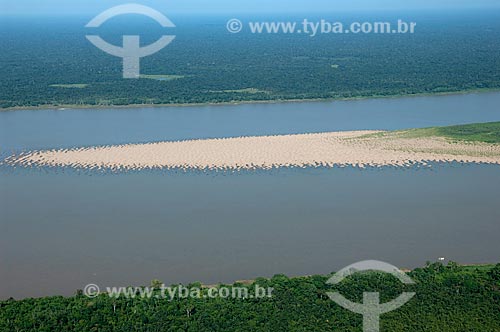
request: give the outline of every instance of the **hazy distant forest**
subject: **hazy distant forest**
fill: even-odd
[[[312,38],[305,35],[253,35],[249,33],[231,34],[226,31],[225,23],[227,18],[172,18],[178,27],[166,34],[176,34],[176,40],[161,52],[141,60],[143,78],[138,80],[123,80],[121,74],[121,59],[104,53],[90,44],[85,37],[90,31],[119,46],[122,34],[141,34],[144,45],[156,40],[163,33],[154,22],[119,18],[95,31],[83,28],[88,18],[40,19],[5,19],[0,22],[0,38],[2,45],[0,56],[0,107],[55,105],[106,105],[196,103],[267,100],[367,97],[500,88],[500,14],[471,12],[452,15],[433,14],[423,15],[399,15],[405,19],[418,22],[416,33],[412,35],[323,35]],[[398,17],[386,17],[393,21]]]

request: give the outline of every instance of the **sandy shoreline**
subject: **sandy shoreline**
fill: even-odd
[[[11,166],[34,167],[65,167],[94,170],[135,170],[156,169],[233,170],[269,169],[287,167],[319,167],[352,166],[361,168],[390,166],[407,167],[418,165],[426,165],[431,162],[454,162],[496,164],[500,165],[500,145],[482,143],[454,142],[441,137],[409,138],[393,132],[371,131],[348,131],[311,134],[227,138],[153,143],[38,151],[8,157],[3,163]]]

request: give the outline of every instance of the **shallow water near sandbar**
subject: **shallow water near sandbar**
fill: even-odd
[[[500,194],[500,167],[493,165],[463,165],[454,163],[404,169],[387,168],[362,170],[354,168],[284,169],[267,171],[211,172],[154,171],[119,173],[104,173],[57,169],[0,169],[0,298],[70,294],[90,283],[103,286],[145,285],[155,278],[170,283],[200,281],[209,284],[283,273],[290,275],[328,273],[360,260],[377,258],[408,269],[442,256],[465,264],[500,261],[500,212],[498,205]],[[157,109],[41,111],[0,112],[0,144],[2,152],[194,138],[367,129],[395,129],[499,120],[500,93],[462,96],[411,98],[329,103],[308,103]]]

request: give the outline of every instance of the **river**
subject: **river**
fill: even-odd
[[[463,263],[500,262],[500,211],[497,206],[500,195],[500,169],[496,166],[450,164],[430,168],[361,170],[355,169],[286,169],[269,171],[223,172],[177,172],[155,171],[108,174],[52,169],[15,169],[0,166],[0,298],[19,298],[61,294],[69,295],[91,283],[104,286],[148,285],[152,279],[160,279],[167,284],[198,281],[209,284],[278,274],[303,275],[328,273],[360,260],[371,259],[383,260],[401,267],[412,268],[443,257]],[[367,129],[398,129],[500,120],[500,92],[462,95],[344,101],[180,107],[78,110],[29,110],[0,112],[0,146],[2,156],[28,150],[200,138],[299,133]]]

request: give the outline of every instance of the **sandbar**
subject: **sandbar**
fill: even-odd
[[[418,165],[427,165],[433,162],[453,162],[495,164],[500,165],[500,145],[496,144],[461,142],[453,141],[443,137],[425,137],[411,138],[385,131],[347,131],[321,133],[267,136],[241,137],[159,142],[154,143],[88,147],[32,151],[6,158],[4,164],[27,167],[66,167],[82,169],[115,170],[180,169],[207,170],[241,170],[270,169],[288,167],[341,167],[352,166],[361,168],[390,166],[407,167]]]

